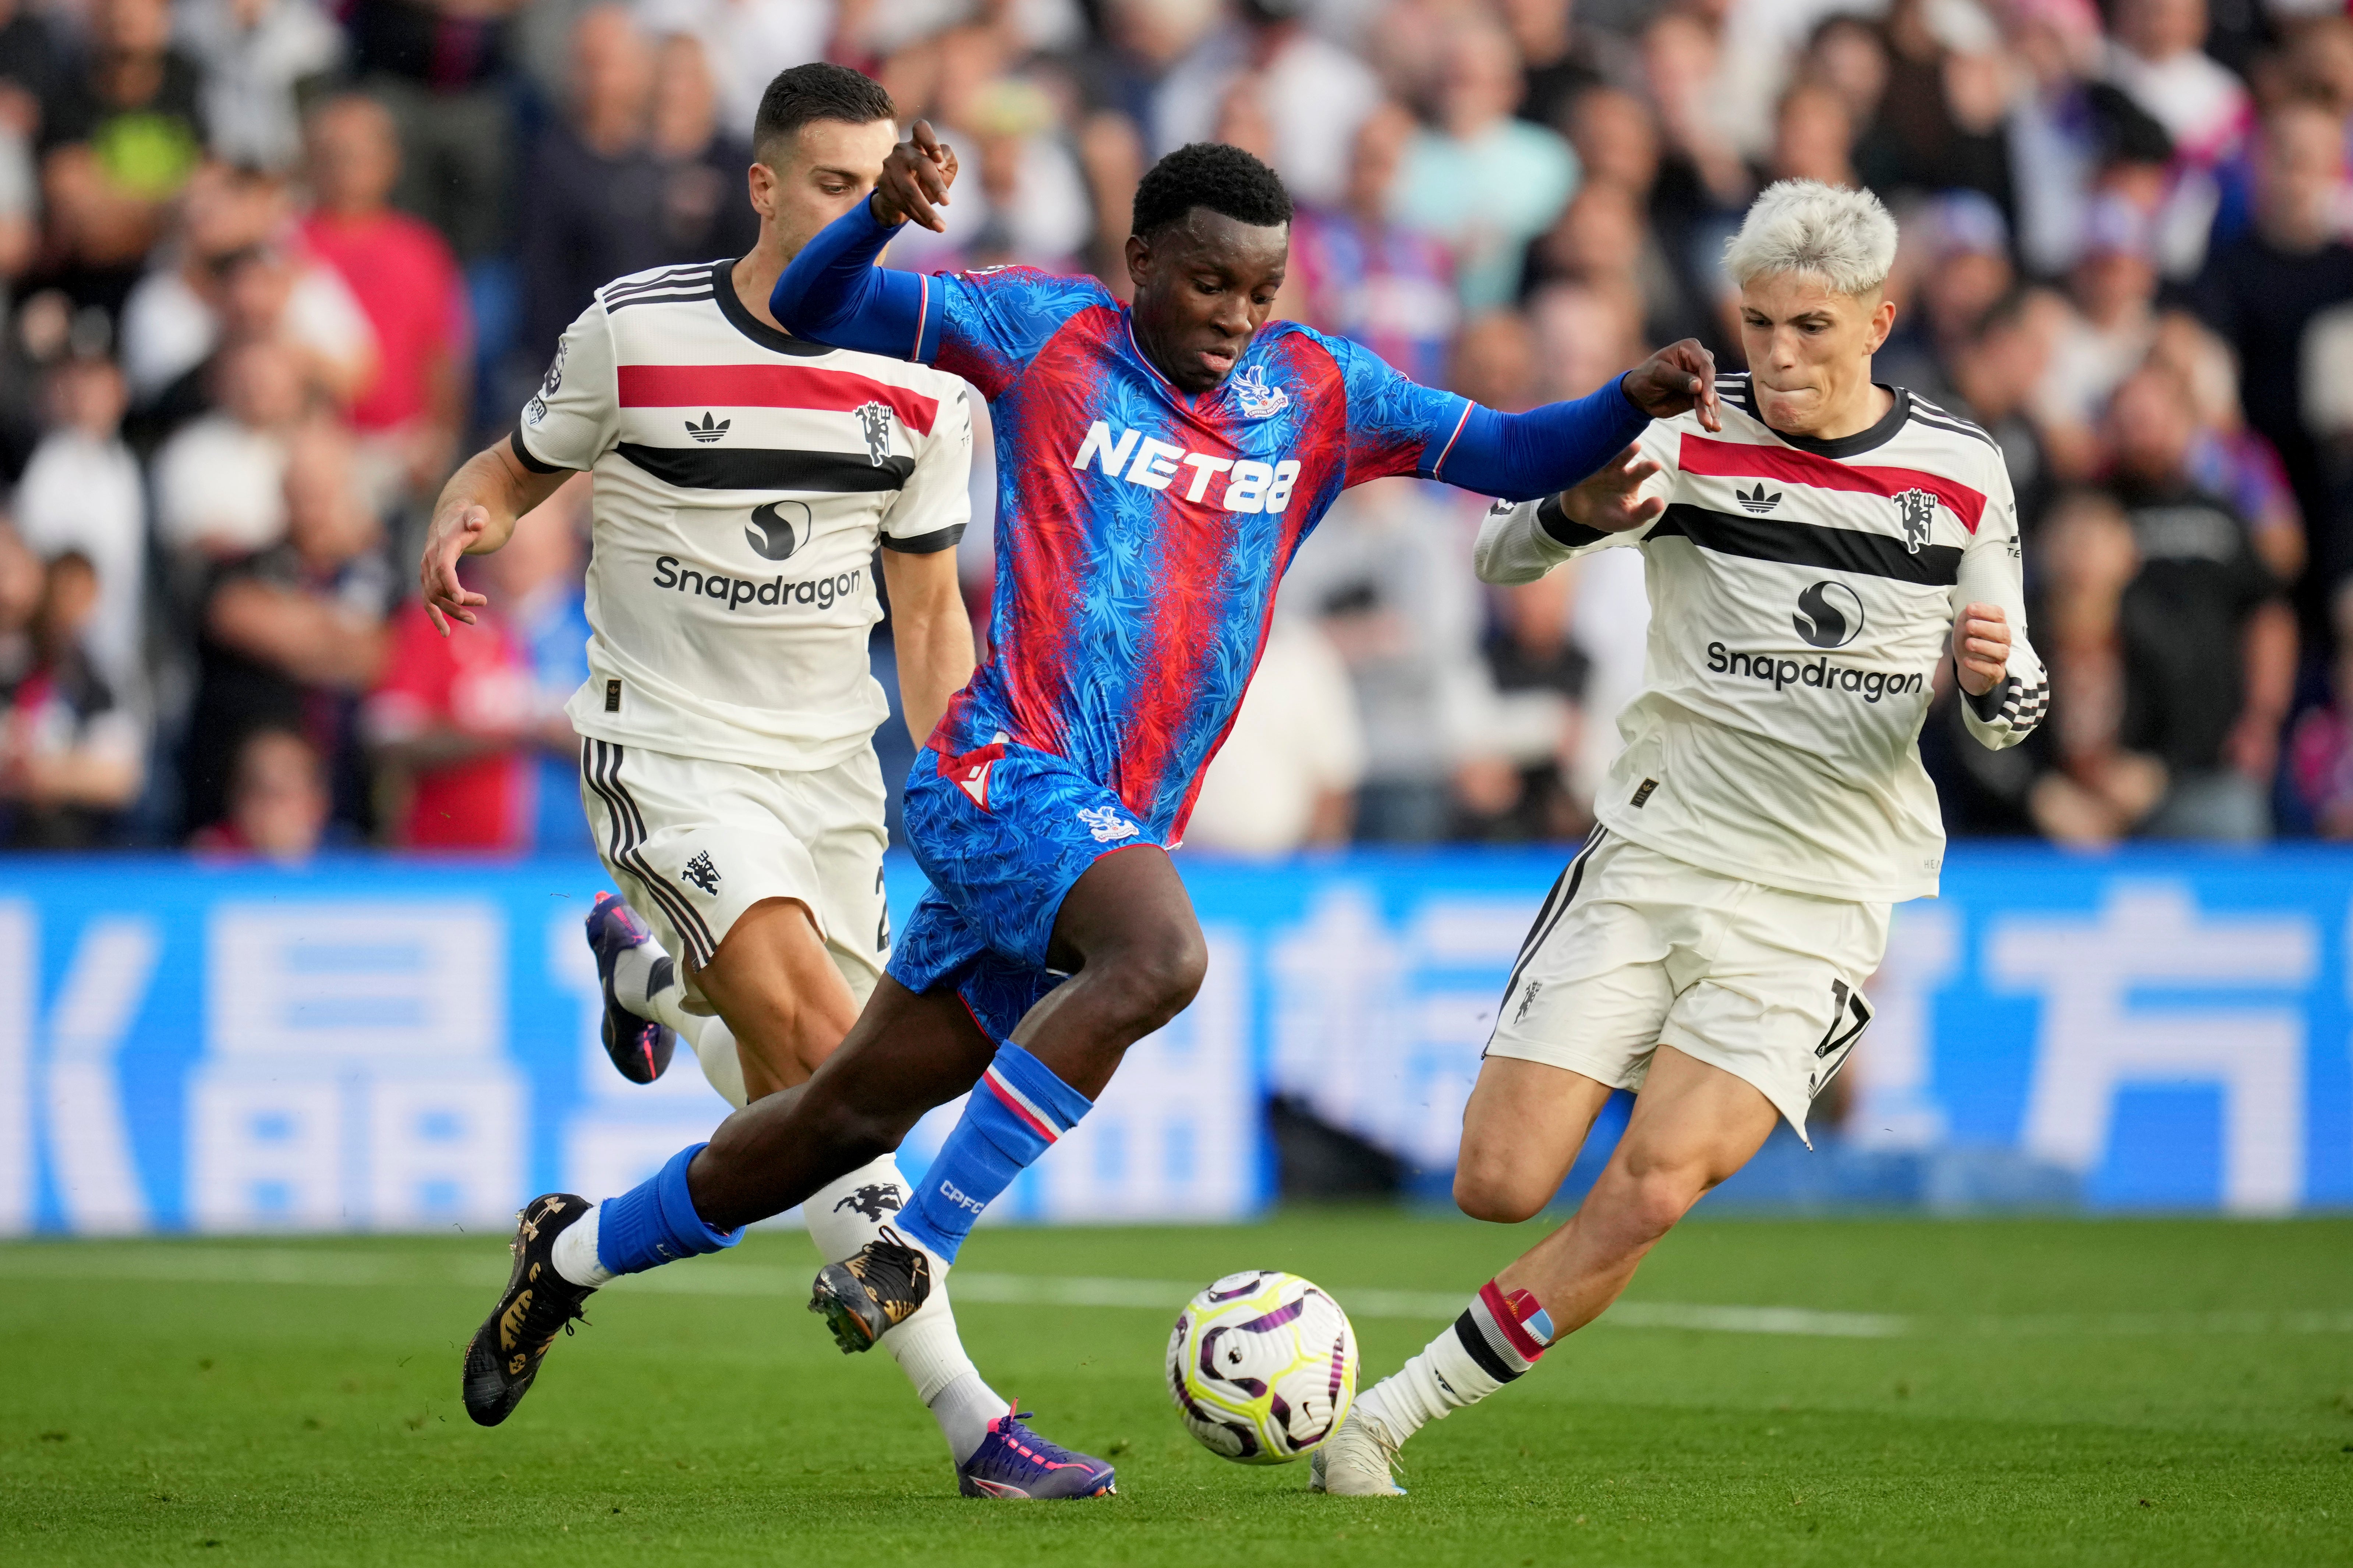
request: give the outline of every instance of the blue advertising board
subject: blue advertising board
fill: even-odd
[[[596,1043],[597,986],[578,925],[601,879],[594,863],[347,858],[290,871],[164,858],[0,860],[0,1233],[433,1228],[498,1221],[534,1190],[614,1191],[710,1131],[725,1110],[687,1058],[650,1089],[621,1081]],[[1955,851],[1941,900],[1904,906],[1873,993],[1879,1017],[1857,1055],[1838,1149],[1870,1156],[1986,1156],[2054,1173],[2088,1206],[2274,1213],[2353,1203],[2353,855],[2334,851],[2127,853],[2094,858],[2023,848]],[[1266,865],[1183,858],[1213,955],[1208,984],[1184,1017],[1134,1049],[1096,1112],[1010,1192],[992,1217],[1051,1221],[1234,1218],[1261,1209],[1273,1190],[1262,1103],[1281,1092],[1424,1173],[1447,1171],[1502,980],[1562,856],[1559,850],[1348,855]],[[919,1167],[955,1111],[929,1116],[902,1158]],[[922,879],[903,860],[892,866],[893,908],[909,909]]]

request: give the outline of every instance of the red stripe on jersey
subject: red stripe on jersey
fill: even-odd
[[[1444,462],[1451,453],[1467,422],[1472,405],[1466,401],[1466,405],[1436,462],[1432,465],[1431,476],[1434,479],[1441,477]]]
[[[1792,448],[1742,444],[1683,434],[1678,467],[1686,474],[1739,479],[1767,479],[1830,489],[1892,497],[1906,489],[1924,489],[1944,503],[1971,533],[1975,532],[1986,505],[1984,494],[1943,476],[1914,468],[1854,465]]]
[[[911,428],[928,435],[938,414],[935,399],[849,371],[809,366],[773,364],[660,365],[626,364],[617,367],[618,403],[624,407],[761,406],[848,412],[871,401],[884,403]]]

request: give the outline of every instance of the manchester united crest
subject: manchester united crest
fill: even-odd
[[[1892,498],[1898,513],[1907,552],[1916,555],[1929,542],[1936,500],[1931,492],[1916,488],[1903,490]]]

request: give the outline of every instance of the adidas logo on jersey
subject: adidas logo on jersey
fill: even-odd
[[[1229,512],[1280,514],[1285,510],[1303,464],[1288,458],[1275,463],[1219,458],[1187,450],[1129,428],[1114,438],[1107,421],[1093,421],[1071,467],[1082,473],[1095,466],[1103,475],[1157,490],[1167,490],[1185,468],[1193,471],[1182,498],[1188,502],[1203,502],[1210,484],[1223,476],[1224,487],[1215,505]]]
[[[1753,493],[1741,490],[1736,485],[1735,497],[1744,510],[1753,514],[1763,514],[1771,511],[1782,498],[1781,492],[1777,491],[1767,495],[1760,479]]]
[[[700,426],[691,421],[685,422],[684,427],[689,435],[699,444],[712,444],[723,439],[732,427],[732,419],[714,422],[712,414],[706,410]]]

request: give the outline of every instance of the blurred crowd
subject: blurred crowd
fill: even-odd
[[[1015,262],[1096,273],[1123,296],[1127,205],[1144,167],[1172,146],[1211,137],[1267,157],[1302,204],[1282,313],[1364,342],[1407,373],[1507,410],[1591,391],[1659,342],[1697,335],[1736,368],[1738,332],[1715,259],[1754,194],[1784,175],[1871,186],[1902,223],[1897,326],[1879,369],[1995,436],[2019,496],[2034,638],[2053,669],[2052,719],[2026,747],[1982,752],[1942,695],[1922,734],[1954,831],[2102,844],[2130,837],[2353,837],[2353,25],[2325,0],[0,0],[0,822],[9,847],[160,847],[294,858],[334,844],[522,852],[586,848],[563,701],[582,678],[587,480],[571,483],[509,550],[472,564],[495,612],[445,642],[414,605],[411,563],[426,509],[455,462],[507,429],[565,325],[607,279],[649,266],[742,254],[756,231],[743,192],[753,111],[774,70],[815,57],[859,65],[961,150],[964,169],[944,236],[910,230],[889,260],[923,270]],[[1246,852],[1329,843],[1560,838],[1581,831],[1641,668],[1646,615],[1638,555],[1609,551],[1522,588],[1487,590],[1469,570],[1478,498],[1394,479],[1350,491],[1301,552],[1244,714],[1204,788],[1191,841]],[[991,585],[987,529],[972,529],[962,563],[977,618]],[[984,441],[973,490],[984,520],[995,495]]]

